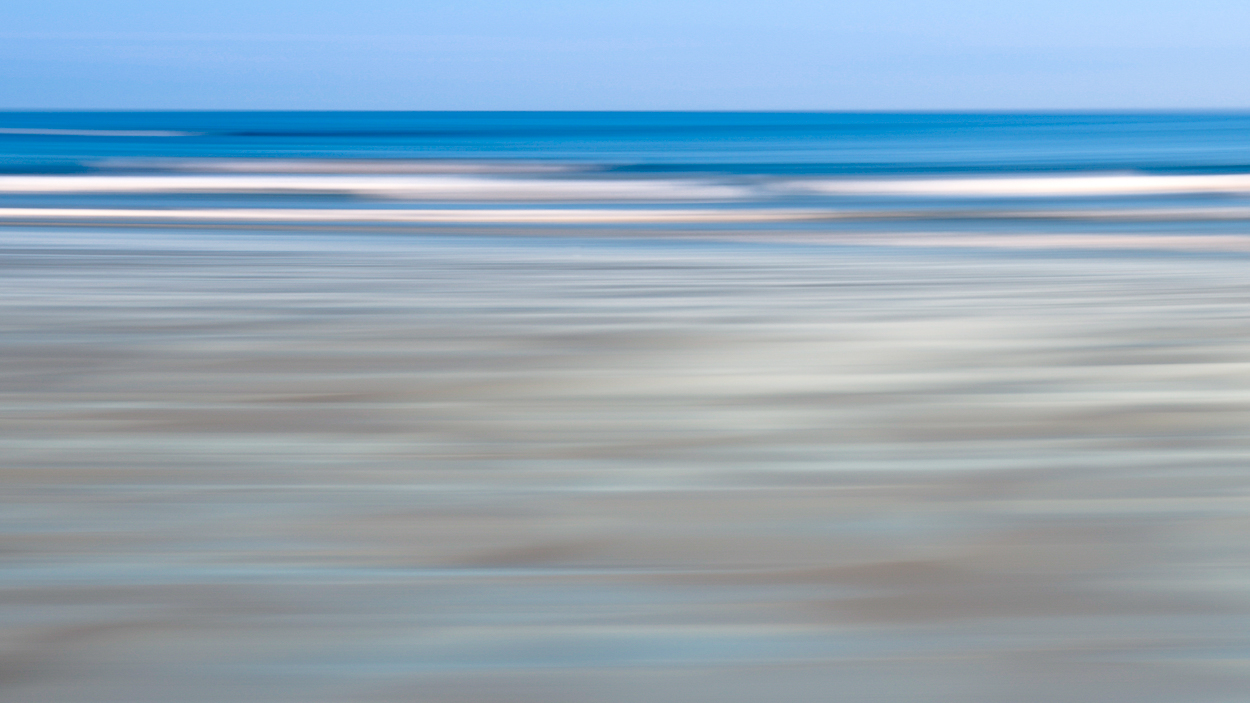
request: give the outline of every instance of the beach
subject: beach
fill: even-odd
[[[1248,409],[1250,278],[1241,252],[1149,247],[926,245],[925,240],[785,241],[721,232],[470,229],[421,232],[141,228],[98,224],[87,228],[9,225],[0,244],[0,324],[4,573],[0,588],[4,699],[29,703],[356,701],[444,703],[618,701],[1235,701],[1250,689]]]

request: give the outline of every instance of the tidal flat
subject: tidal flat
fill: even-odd
[[[0,239],[0,699],[25,703],[637,703],[876,702],[957,703],[1245,701],[1250,679],[1250,262],[1240,253],[812,244],[557,232],[531,236],[475,231],[423,234],[9,227]]]

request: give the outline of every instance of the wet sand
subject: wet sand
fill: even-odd
[[[5,507],[0,516],[0,699],[36,703],[345,701],[447,703],[859,701],[960,702],[1243,701],[1250,688],[1250,277],[1245,256],[1141,251],[941,249],[902,241],[883,247],[634,239],[11,228],[0,239],[0,475]]]

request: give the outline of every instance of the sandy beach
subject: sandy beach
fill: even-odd
[[[1248,275],[1241,254],[913,246],[833,246],[623,237],[357,234],[10,227],[0,250],[0,333],[4,574],[0,581],[0,698],[26,703],[271,702],[571,703],[585,701],[1197,702],[1242,700],[1250,686],[1250,481]]]

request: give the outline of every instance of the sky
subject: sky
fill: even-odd
[[[1250,2],[1239,0],[534,0],[193,0],[45,0],[7,3],[0,11],[0,109],[373,109],[416,110],[954,110],[1250,108]]]

